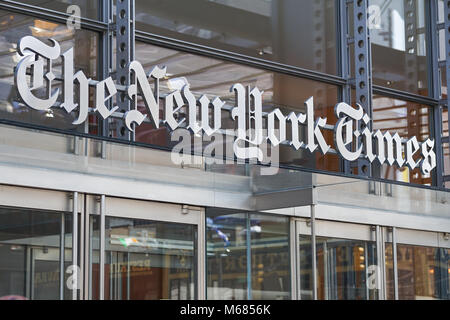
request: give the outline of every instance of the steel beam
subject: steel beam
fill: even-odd
[[[371,106],[372,94],[371,65],[370,45],[369,30],[367,24],[367,16],[368,0],[354,0],[353,3],[354,27],[354,52],[355,74],[356,103],[360,104],[366,113],[372,118],[372,104]],[[373,165],[366,159],[360,159],[351,166],[357,166],[357,174],[363,176],[373,176],[372,169]],[[372,123],[369,123],[369,130],[372,126]],[[360,139],[357,144],[361,143]]]
[[[135,5],[134,0],[118,0],[116,3],[116,71],[116,82],[120,85],[129,87],[130,81],[129,63],[134,60],[135,54]],[[118,120],[116,123],[115,133],[117,138],[134,141],[134,132],[131,132],[127,129],[123,120]],[[119,108],[119,111],[124,113],[128,111],[133,107],[125,92],[120,92],[117,97],[117,104]]]

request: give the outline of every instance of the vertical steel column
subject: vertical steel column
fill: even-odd
[[[104,289],[105,271],[105,195],[101,195],[100,206],[100,242],[99,263],[100,273],[99,271],[100,277],[100,291],[99,296],[100,300],[104,300],[104,293],[105,287]]]
[[[289,222],[289,247],[290,257],[291,289],[291,300],[295,300],[299,299],[298,293],[297,280],[297,274],[299,274],[299,266],[297,262],[297,258],[298,254],[297,254],[299,247],[299,243],[298,234],[296,230],[296,222],[293,217],[290,217]],[[298,242],[298,247],[297,245]]]
[[[354,49],[355,73],[356,103],[359,103],[367,114],[372,118],[372,108],[371,104],[372,96],[371,65],[370,61],[371,57],[370,52],[370,44],[369,31],[367,25],[367,14],[368,0],[354,0]],[[365,176],[369,176],[373,175],[372,168],[373,167],[367,159],[359,159],[351,165],[357,165],[358,175]],[[369,124],[369,130],[373,126],[371,121]],[[360,137],[358,144],[360,143]]]
[[[116,80],[119,85],[126,86],[130,86],[130,75],[128,66],[130,62],[134,60],[135,50],[135,21],[134,0],[117,0],[116,5]],[[134,141],[134,133],[127,130],[123,120],[117,122],[116,134],[118,138]],[[117,97],[117,104],[119,107],[119,112],[125,113],[131,109],[131,103],[127,97],[125,92],[120,92]]]
[[[385,255],[384,242],[383,231],[380,225],[376,225],[376,234],[377,256],[377,261],[379,273],[377,276],[377,286],[379,289],[379,300],[386,300],[386,292],[385,261]]]
[[[73,195],[73,213],[72,211],[73,218],[72,241],[72,264],[75,268],[73,270],[73,274],[75,277],[75,279],[78,283],[78,276],[79,278],[78,269],[78,214],[78,192],[74,192]],[[78,290],[78,285],[76,284],[72,290],[72,298],[73,300],[77,300]]]
[[[60,264],[59,268],[60,268],[59,280],[60,286],[60,300],[64,300],[64,284],[65,286],[64,279],[64,270],[65,250],[65,214],[61,212],[61,219],[60,240],[60,250],[59,254]]]
[[[247,265],[247,300],[252,300],[252,281],[251,250],[251,228],[250,213],[247,213],[246,226],[246,247],[247,261],[246,259]]]
[[[206,223],[205,209],[200,210],[200,216],[197,233],[197,256],[198,254],[197,261],[197,275],[198,289],[197,300],[205,300],[206,298],[206,238],[206,227],[205,223]]]
[[[90,265],[92,262],[92,258],[91,254],[92,246],[91,235],[92,235],[90,227],[90,215],[89,199],[86,194],[84,197],[84,210],[83,214],[85,215],[83,229],[84,227],[84,244],[85,242],[84,251],[84,267],[83,265],[84,270],[83,274],[84,284],[83,289],[84,287],[84,300],[91,300],[91,294]]]
[[[317,277],[316,256],[317,255],[316,248],[316,240],[315,219],[315,204],[311,205],[311,236],[312,268],[312,282],[313,296],[313,300],[317,300]]]
[[[80,211],[80,252],[79,257],[80,255],[79,263],[80,271],[78,275],[77,274],[77,279],[79,286],[80,293],[79,294],[79,298],[80,300],[84,300],[84,288],[83,284],[84,274],[84,264],[85,242],[85,230],[84,226],[85,220],[85,210],[84,201],[85,197],[83,194],[81,198],[82,199]]]
[[[398,274],[397,255],[397,232],[396,227],[392,227],[392,247],[393,263],[394,283],[394,299],[398,301]]]

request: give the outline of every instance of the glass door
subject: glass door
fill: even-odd
[[[68,198],[66,193],[17,187],[2,186],[0,194],[0,300],[13,299],[47,300],[72,299],[71,290],[66,286],[66,281],[69,275],[66,271],[71,262],[72,244],[72,233],[73,227],[70,210],[73,199]]]
[[[178,205],[164,204],[149,202],[110,198],[106,198],[105,205],[104,232],[104,246],[98,246],[101,241],[101,217],[97,215],[92,216],[92,228],[93,246],[91,271],[92,285],[92,299],[99,299],[102,285],[105,300],[147,300],[170,299],[198,299],[201,295],[198,283],[200,279],[199,274],[202,270],[199,266],[199,241],[204,238],[199,237],[199,226],[203,213],[201,209],[184,208]],[[100,271],[101,267],[100,255],[104,247],[104,283],[100,282]]]
[[[404,229],[397,229],[397,254],[396,258],[397,262],[397,295],[399,300],[411,300],[450,299],[450,269],[449,264],[450,242],[448,238],[448,234]]]
[[[315,257],[316,268],[315,273],[312,266],[313,262],[311,224],[306,221],[297,221],[298,278],[299,298],[307,300],[313,299],[313,276],[316,280],[317,292],[317,299],[322,300],[374,300],[380,298],[382,271],[379,267],[378,258],[379,254],[376,239],[377,229],[372,230],[370,226],[324,221],[315,221],[315,244],[316,248]]]

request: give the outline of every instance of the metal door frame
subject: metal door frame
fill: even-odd
[[[291,254],[294,258],[292,264],[294,290],[293,295],[294,299],[301,299],[300,290],[301,290],[300,275],[300,255],[299,257],[300,248],[299,235],[312,235],[312,251],[317,252],[315,240],[316,236],[331,237],[354,240],[371,241],[375,241],[377,250],[377,265],[380,266],[380,273],[377,278],[379,282],[379,299],[382,300],[386,299],[386,283],[385,279],[386,275],[385,266],[385,243],[393,241],[388,235],[385,227],[371,225],[327,220],[316,220],[313,214],[311,219],[303,218],[291,218],[291,231],[293,229],[291,241],[295,244],[292,249]],[[317,267],[316,267],[317,254],[312,255],[313,289],[313,297],[317,300]],[[312,205],[311,211],[314,211],[314,205]]]

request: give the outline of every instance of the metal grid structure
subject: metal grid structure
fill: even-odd
[[[98,32],[100,36],[98,74],[104,77],[113,74],[118,84],[129,84],[130,75],[126,72],[128,63],[133,60],[135,40],[177,50],[225,60],[254,67],[335,85],[340,87],[340,100],[351,103],[360,103],[368,114],[372,115],[371,104],[372,93],[426,105],[433,108],[430,130],[436,142],[437,165],[433,177],[433,186],[442,189],[445,181],[450,181],[450,176],[444,176],[444,163],[441,145],[449,141],[448,136],[442,137],[442,110],[448,108],[449,100],[441,98],[439,72],[439,67],[445,63],[446,69],[450,68],[450,58],[443,62],[438,62],[438,30],[445,27],[446,47],[446,55],[450,55],[450,1],[445,1],[444,24],[437,24],[438,0],[426,1],[426,23],[427,35],[431,41],[427,41],[427,46],[429,69],[429,95],[425,96],[372,84],[372,77],[370,39],[367,25],[368,21],[367,12],[368,0],[335,0],[337,18],[336,29],[338,33],[338,57],[339,75],[332,75],[293,66],[283,65],[263,59],[217,49],[145,32],[135,29],[134,12],[134,0],[98,0],[100,16],[96,20],[81,17],[81,29]],[[0,9],[36,17],[58,23],[65,23],[69,17],[68,14],[15,1],[0,1]],[[347,174],[352,173],[379,180],[379,171],[374,164],[369,165],[364,159],[352,164],[343,161],[342,173]],[[111,129],[115,131],[114,137],[133,143],[134,137],[119,125],[115,128],[108,128],[109,123],[103,122],[98,124],[102,128],[103,138],[111,137]],[[126,112],[132,107],[127,99],[123,99],[123,89],[117,102],[122,112]],[[116,67],[115,74],[112,66],[113,56],[113,39],[115,35],[117,44]],[[352,5],[354,25],[350,26],[348,12]],[[405,0],[405,9],[412,10],[409,6],[414,6],[415,1]],[[349,70],[351,64],[355,64],[355,78],[351,78]],[[356,101],[351,101],[351,89],[356,91]],[[349,38],[349,29],[354,29],[354,39]],[[349,55],[350,45],[354,45],[354,56]],[[113,11],[116,7],[116,21],[113,20]],[[450,83],[450,72],[447,72],[447,84]],[[405,30],[407,38],[409,31]],[[412,17],[410,23],[414,22]]]

